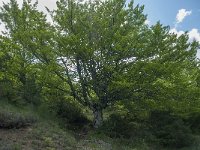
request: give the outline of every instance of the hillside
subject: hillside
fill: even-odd
[[[21,118],[20,120],[20,115],[28,117],[34,117],[38,119],[35,122],[26,126],[17,128],[0,128],[0,150],[74,150],[78,149],[89,150],[105,150],[114,149],[112,148],[119,149],[113,145],[113,141],[107,137],[107,140],[101,138],[96,135],[92,129],[89,131],[83,130],[79,130],[76,132],[71,130],[71,131],[66,128],[58,123],[58,119],[54,117],[50,117],[46,118],[43,113],[42,117],[36,112],[30,111],[30,108],[20,108],[13,106],[9,104],[1,103],[0,110],[0,120],[2,120],[2,114],[10,115],[11,114],[13,115],[12,118],[16,122],[23,124]],[[10,124],[15,122],[14,121],[10,121]],[[47,116],[53,114],[44,114]],[[118,148],[120,149],[123,147],[121,146]],[[9,124],[9,121],[6,122]],[[0,125],[2,125],[1,121]],[[91,133],[85,133],[89,132]]]
[[[163,150],[172,150],[173,148],[168,149],[157,146],[159,145],[154,145],[149,143],[145,143],[143,140],[136,137],[135,140],[131,139],[121,138],[112,138],[105,135],[102,131],[93,129],[87,125],[77,130],[70,130],[66,128],[58,118],[54,117],[47,113],[42,115],[38,112],[34,112],[29,108],[31,107],[19,108],[9,104],[1,103],[0,110],[0,119],[2,119],[3,113],[11,114],[13,115],[12,119],[19,122],[23,120],[20,120],[20,115],[32,118],[35,118],[35,121],[31,124],[26,125],[28,126],[13,128],[0,128],[0,150]],[[183,148],[180,150],[197,150],[200,145],[197,141],[197,143],[190,147]],[[13,123],[15,121],[9,121]],[[0,125],[3,123],[1,121]]]

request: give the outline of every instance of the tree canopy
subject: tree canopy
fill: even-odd
[[[11,0],[10,3],[6,4],[1,8],[0,19],[5,25],[7,30],[0,38],[0,60],[2,68],[7,67],[9,71],[10,77],[15,82],[27,89],[28,82],[35,85],[32,90],[34,89],[36,93],[42,90],[41,86],[49,86],[60,90],[73,97],[77,102],[93,111],[94,119],[94,127],[98,128],[103,122],[103,110],[121,101],[128,107],[132,102],[137,103],[151,103],[156,104],[163,103],[158,107],[167,106],[171,108],[170,104],[180,103],[184,102],[184,105],[193,105],[192,101],[199,100],[199,70],[198,61],[196,55],[199,44],[197,41],[189,42],[187,33],[178,37],[176,34],[170,33],[170,27],[164,26],[159,22],[151,26],[145,24],[147,16],[143,12],[145,6],[135,5],[132,0],[128,3],[124,0],[89,1],[81,4],[78,0],[61,0],[57,1],[57,9],[52,11],[47,9],[53,20],[52,23],[47,22],[45,14],[37,10],[37,2],[33,4],[29,1],[24,0],[22,7],[19,7],[16,0]],[[31,91],[24,91],[22,97],[27,100],[30,98],[25,95]],[[1,69],[0,80],[2,77],[2,73],[3,69]],[[48,78],[47,84],[43,84]],[[4,63],[6,58],[7,64]]]

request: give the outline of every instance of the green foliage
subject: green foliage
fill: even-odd
[[[41,87],[40,86],[35,80],[32,76],[29,80],[28,78],[25,85],[24,85],[17,83],[15,83],[15,81],[8,79],[5,78],[5,79],[0,80],[0,90],[1,88],[0,97],[2,99],[8,101],[16,105],[25,105],[30,104],[35,105],[35,106],[40,104],[41,100],[41,94],[40,96],[41,91]]]
[[[14,102],[17,98],[18,99],[19,96],[17,96],[17,93],[13,86],[13,85],[12,81],[7,80],[3,79],[5,80],[1,80],[0,83],[0,90],[1,88],[0,97],[2,99],[6,99],[6,100]]]
[[[40,103],[40,97],[41,87],[38,83],[37,78],[37,72],[38,70],[36,62],[39,62],[39,55],[37,55],[38,50],[44,51],[49,47],[41,40],[47,41],[48,34],[50,33],[45,30],[50,26],[46,21],[45,15],[37,10],[37,2],[33,3],[29,1],[24,0],[22,6],[23,7],[19,7],[16,0],[11,0],[7,5],[6,3],[0,8],[1,10],[0,15],[0,19],[4,24],[7,30],[3,34],[0,38],[0,53],[4,52],[4,55],[0,55],[0,59],[4,60],[7,56],[9,58],[3,65],[4,68],[0,70],[1,77],[0,80],[5,79],[11,82],[12,88],[8,89],[11,91],[14,90],[15,94],[6,92],[10,95],[8,96],[13,95],[10,99],[16,103],[23,103],[28,104],[26,103],[37,105]]]
[[[57,113],[57,115],[66,120],[68,123],[79,126],[82,126],[88,122],[88,119],[83,115],[80,105],[73,101],[74,100],[70,100],[64,99],[65,100],[60,99],[62,100],[55,101],[53,105],[52,110],[53,111]]]
[[[103,132],[105,133],[112,138],[120,138],[118,137],[124,138],[128,138],[133,137],[136,131],[139,127],[139,124],[135,123],[133,119],[125,117],[119,114],[113,114],[108,118],[109,119],[105,121],[103,126],[102,127]]]
[[[195,139],[189,126],[186,125],[181,117],[174,115],[169,112],[165,111],[152,111],[149,119],[151,127],[150,129],[155,137],[157,142],[165,147],[169,147],[180,148],[189,146],[193,144]]]
[[[48,111],[54,114],[58,117],[62,118],[66,125],[69,125],[69,127],[81,127],[88,123],[89,122],[85,115],[83,113],[83,109],[80,107],[84,107],[82,106],[70,96],[65,96],[65,94],[61,91],[54,89],[53,90],[48,88],[46,88],[43,92],[44,98],[46,99],[45,104],[47,107],[47,111]]]
[[[33,74],[31,77],[27,78],[26,84],[21,87],[20,87],[19,91],[21,92],[20,94],[23,99],[24,99],[27,104],[32,104],[38,106],[41,102],[41,86],[37,83],[36,78]]]
[[[88,122],[82,111],[86,106],[93,112],[94,118],[94,127],[98,127],[102,125],[103,120],[102,115],[103,110],[109,107],[113,111],[121,113],[114,113],[105,121],[105,125],[102,128],[109,137],[115,137],[132,138],[137,136],[146,140],[147,136],[156,138],[155,140],[161,145],[179,148],[192,144],[193,137],[190,133],[199,131],[199,114],[191,114],[183,119],[177,115],[174,115],[168,112],[173,112],[179,114],[187,114],[198,110],[200,106],[200,77],[198,60],[196,58],[196,53],[200,43],[194,42],[188,42],[189,38],[187,33],[179,36],[170,32],[169,26],[164,26],[159,22],[151,26],[145,25],[146,16],[143,12],[145,6],[134,5],[133,0],[127,4],[125,0],[89,1],[83,4],[78,2],[78,0],[59,0],[57,3],[57,9],[53,11],[48,11],[51,15],[53,20],[52,24],[47,22],[46,15],[37,9],[37,2],[33,3],[29,0],[23,0],[22,8],[17,4],[17,0],[11,0],[0,8],[0,20],[5,26],[7,30],[0,37],[0,98],[19,105],[30,104],[38,106],[39,104],[46,105],[44,111],[51,111],[65,121],[62,121],[73,126],[81,126]],[[19,128],[35,121],[22,113],[13,114],[12,112],[2,111],[0,114],[1,118],[0,123],[3,128]],[[42,139],[48,145],[52,146],[52,137],[46,136]],[[147,117],[150,111],[149,125]],[[146,131],[149,127],[151,131]]]
[[[89,2],[84,5],[78,4],[73,1],[59,1],[57,4],[58,8],[53,14],[53,18],[59,27],[57,42],[61,50],[57,54],[63,63],[62,67],[65,72],[64,76],[61,74],[69,84],[74,97],[81,103],[87,106],[94,111],[101,111],[105,108],[116,103],[116,101],[127,100],[128,106],[131,100],[140,102],[148,100],[154,102],[159,107],[166,107],[166,109],[176,109],[174,101],[180,101],[187,105],[187,112],[191,106],[189,103],[193,100],[193,104],[199,100],[199,89],[196,82],[197,74],[197,67],[196,54],[199,44],[196,42],[188,43],[188,36],[186,33],[179,37],[170,33],[170,28],[165,26],[158,22],[150,28],[144,24],[146,17],[143,13],[144,6],[134,6],[132,1],[125,10],[125,0],[115,1],[108,1],[100,3],[96,2]],[[75,71],[72,71],[69,66],[74,66]],[[73,84],[77,78],[79,79],[77,83]],[[168,102],[173,105],[165,106]]]
[[[133,62],[127,60],[134,58],[136,53],[134,50],[137,46],[136,39],[142,41],[147,33],[148,29],[144,23],[147,17],[142,13],[144,8],[143,6],[134,6],[132,2],[128,5],[127,9],[125,9],[125,0],[113,1],[106,1],[100,3],[96,1],[83,4],[78,3],[76,0],[67,1],[59,0],[57,4],[58,9],[51,14],[53,14],[53,18],[57,25],[56,28],[58,29],[56,41],[58,45],[59,49],[56,54],[59,59],[60,57],[61,68],[66,73],[58,72],[58,75],[62,77],[64,81],[68,83],[75,99],[92,110],[94,115],[94,122],[100,124],[94,125],[97,127],[102,124],[102,120],[101,115],[95,115],[97,113],[101,114],[103,109],[114,103],[118,100],[121,100],[125,98],[124,92],[128,93],[133,92],[131,86],[134,84],[127,84],[128,80],[122,81],[122,77],[126,72]],[[77,80],[77,83],[73,82]]]
[[[194,134],[200,134],[200,112],[191,112],[186,115],[184,115],[184,119],[185,123],[189,126]]]
[[[131,103],[139,104],[140,103],[151,104],[156,107],[179,111],[183,109],[176,106],[179,101],[186,107],[185,111],[189,111],[194,105],[199,106],[199,70],[196,58],[196,54],[199,44],[196,42],[188,43],[189,36],[186,33],[180,36],[170,33],[170,27],[164,26],[159,22],[150,27],[145,24],[146,16],[143,12],[145,6],[134,5],[134,1],[130,1],[127,6],[125,0],[110,0],[101,2],[93,1],[85,2],[84,4],[80,3],[76,0],[61,0],[57,2],[57,9],[53,11],[48,11],[51,15],[53,20],[53,24],[48,23],[45,14],[37,9],[37,2],[33,3],[30,1],[23,0],[22,7],[19,7],[16,0],[12,0],[8,3],[1,6],[0,19],[4,24],[7,30],[0,38],[0,65],[2,68],[0,71],[0,80],[10,81],[9,90],[4,89],[6,97],[16,102],[22,100],[26,103],[38,105],[42,97],[46,96],[41,94],[45,88],[52,88],[52,90],[61,90],[65,96],[73,96],[75,100],[93,111],[94,117],[94,122],[100,122],[95,126],[100,126],[103,120],[102,115],[103,110],[119,101],[126,101],[127,106]],[[148,109],[153,109],[151,105]]]
[[[148,130],[148,125],[146,119],[147,121],[147,116],[145,113],[144,115],[142,111],[137,112],[132,106],[133,110],[130,112],[126,107],[121,104],[124,104],[120,102],[112,108],[110,108],[110,113],[107,109],[109,116],[104,122],[104,124],[100,130],[108,136],[114,138],[134,139],[145,139],[148,135],[149,137],[151,136]]]

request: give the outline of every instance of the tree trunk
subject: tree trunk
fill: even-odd
[[[102,109],[96,108],[94,108],[93,111],[94,118],[93,122],[94,128],[99,128],[103,123],[103,116]]]

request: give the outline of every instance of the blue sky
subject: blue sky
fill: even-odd
[[[165,25],[169,25],[171,29],[171,32],[175,32],[179,35],[183,34],[186,31],[188,31],[190,41],[194,40],[194,39],[200,42],[200,0],[135,0],[135,4],[145,5],[145,8],[144,13],[148,15],[148,19],[147,24],[152,25],[154,24],[158,21]],[[199,49],[197,56],[200,58],[200,51]],[[128,0],[129,3],[130,0]]]
[[[135,3],[144,4],[145,6],[145,13],[148,14],[148,20],[153,24],[158,21],[160,20],[164,25],[170,25],[171,28],[173,28],[176,22],[176,16],[179,10],[184,9],[187,11],[191,11],[191,14],[188,16],[184,18],[183,22],[179,23],[177,27],[178,30],[188,30],[188,31],[194,28],[200,29],[200,0],[135,0]]]

